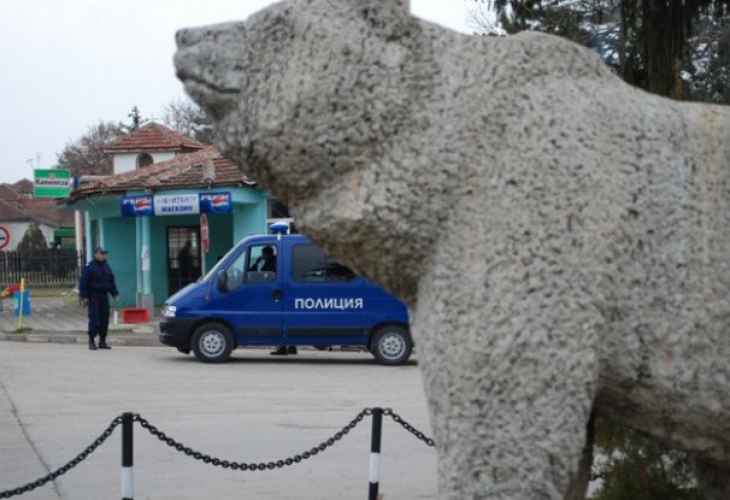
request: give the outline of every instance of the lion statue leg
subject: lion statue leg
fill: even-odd
[[[414,313],[414,334],[423,371],[435,436],[440,455],[440,492],[443,499],[535,500],[581,498],[585,491],[590,460],[585,460],[587,433],[599,376],[597,333],[602,318],[565,278],[563,273],[544,278],[545,287],[526,288],[519,265],[507,263],[491,266],[465,260],[462,252],[459,258],[433,268],[420,285],[417,309]]]

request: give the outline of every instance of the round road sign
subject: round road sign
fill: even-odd
[[[8,230],[4,227],[0,225],[0,250],[1,250],[7,247],[10,243],[10,234]]]

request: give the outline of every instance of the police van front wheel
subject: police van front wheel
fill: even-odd
[[[233,338],[228,328],[220,324],[214,323],[209,323],[199,326],[193,335],[192,342],[192,347],[197,359],[203,362],[210,363],[218,363],[226,361],[229,357],[234,347]]]
[[[375,333],[372,338],[370,349],[372,354],[381,364],[388,365],[400,365],[405,363],[409,358],[412,352],[413,344],[409,334],[405,328],[393,325],[380,328]]]

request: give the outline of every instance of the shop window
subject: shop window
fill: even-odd
[[[200,238],[200,231],[198,227],[171,227],[167,227],[167,245],[168,249],[167,256],[168,290],[168,294],[171,295],[188,284],[196,281],[201,276],[201,253],[199,244]]]
[[[271,233],[269,228],[272,224],[282,222],[289,224],[289,234],[293,234],[298,233],[292,218],[289,213],[288,207],[280,201],[273,199],[269,199],[267,202],[267,218],[266,225],[268,233]]]

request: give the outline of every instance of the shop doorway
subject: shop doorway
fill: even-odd
[[[167,227],[167,264],[168,286],[168,297],[187,285],[196,281],[201,275],[200,227],[186,227]]]

